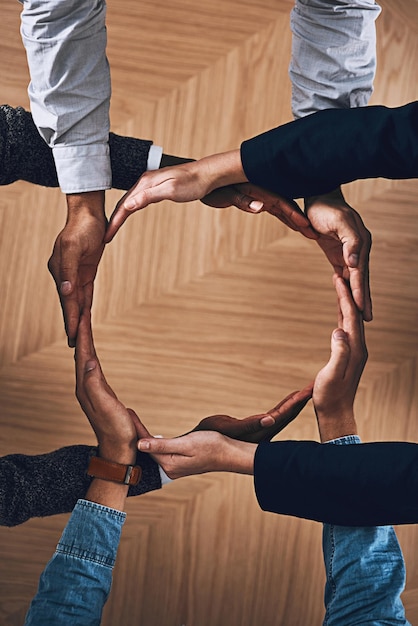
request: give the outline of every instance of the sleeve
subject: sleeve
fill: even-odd
[[[0,526],[15,526],[24,522],[33,517],[41,517],[71,512],[79,498],[84,497],[92,480],[86,473],[90,457],[98,452],[94,446],[73,445],[42,455],[31,456],[20,454],[10,455],[0,458]],[[142,477],[138,485],[129,487],[128,496],[135,496],[161,488],[161,479],[158,466],[148,454],[137,452],[137,464],[142,467]]]
[[[337,446],[308,442],[287,441],[260,444],[256,451],[254,467],[254,478],[256,495],[261,509],[271,512],[299,517],[342,526],[371,526],[418,523],[418,444],[399,442],[368,443],[360,445]]]
[[[33,599],[26,617],[25,626],[44,626],[50,624],[56,626],[72,624],[79,626],[99,626],[103,608],[111,588],[113,569],[120,540],[122,527],[126,517],[125,513],[81,499],[76,505],[59,542],[54,555],[41,575],[37,594]]]
[[[0,185],[7,185],[19,180],[24,180],[31,183],[47,187],[59,187],[58,178],[51,149],[40,136],[34,123],[31,113],[20,107],[14,108],[5,104],[0,106]],[[109,138],[109,143],[112,174],[112,186],[117,189],[127,190],[135,184],[137,180],[147,169],[148,159],[153,141],[118,135],[110,133]]]
[[[343,526],[325,525],[323,533],[323,545],[326,580],[324,599],[326,610],[324,622],[327,626],[355,626],[360,624],[377,625],[411,625],[407,622],[401,595],[404,591],[406,576],[405,565],[401,549],[394,530],[391,526],[363,527],[356,528]]]
[[[292,86],[292,111],[295,118],[300,118],[320,110],[331,108],[352,108],[366,105],[372,93],[376,67],[376,37],[375,22],[381,10],[374,0],[341,0],[337,3],[326,0],[296,0],[291,15],[292,45],[292,54],[289,70]]]
[[[106,32],[105,21],[106,9],[104,0],[91,1],[87,0],[21,0],[23,4],[21,19],[21,34],[26,51],[31,79],[29,93],[34,121],[41,135],[52,149],[60,186],[64,193],[75,193],[111,188],[111,173],[108,142],[109,128],[110,76],[106,53]]]
[[[391,109],[381,106],[374,106],[343,110],[325,110],[284,125],[246,141],[241,146],[241,159],[246,176],[250,182],[289,198],[299,198],[327,193],[342,184],[359,179],[374,178],[405,179],[418,177],[418,101],[400,107]]]

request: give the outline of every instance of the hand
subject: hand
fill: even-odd
[[[353,404],[360,378],[367,360],[367,348],[365,342],[363,320],[356,306],[349,288],[345,281],[341,277],[335,276],[334,281],[338,297],[339,311],[339,328],[333,331],[331,342],[331,356],[329,362],[318,374],[314,382],[313,401],[318,420],[322,420],[323,424],[338,419],[339,423],[353,424],[354,417]],[[341,432],[336,436],[342,436]]]
[[[205,159],[145,173],[118,203],[110,219],[105,238],[105,243],[110,242],[124,222],[132,213],[153,203],[168,199],[177,202],[183,202],[201,199],[204,204],[218,208],[234,206],[246,212],[255,213],[267,211],[294,230],[298,231],[308,238],[315,239],[319,238],[310,225],[309,221],[295,202],[266,191],[247,182],[239,183],[246,180],[245,175],[237,162],[239,151],[234,151],[225,155],[214,155]],[[222,186],[218,183],[236,180],[238,184]],[[216,173],[225,169],[224,178]]]
[[[166,167],[158,170],[146,172],[139,178],[137,182],[121,199],[117,204],[110,218],[105,237],[105,243],[109,243],[126,220],[131,215],[136,211],[144,208],[150,204],[159,202],[163,200],[171,200],[175,202],[185,202],[200,199],[211,191],[209,181],[203,169],[196,164],[200,162],[194,161],[170,167]]]
[[[292,421],[297,417],[312,395],[313,387],[312,383],[300,391],[296,391],[290,394],[272,409],[266,413],[247,417],[243,419],[239,419],[225,415],[215,415],[207,417],[199,422],[192,432],[205,430],[206,431],[216,431],[231,438],[243,441],[255,443],[270,440],[287,426]]]
[[[94,346],[91,328],[90,311],[85,309],[81,317],[78,331],[75,355],[76,373],[76,396],[96,435],[99,446],[100,456],[109,460],[125,464],[134,464],[136,457],[137,433],[133,420],[139,421],[139,419],[131,409],[127,409],[118,399],[104,377]]]
[[[299,232],[306,237],[312,239],[318,239],[318,235],[311,226],[309,221],[300,209],[296,202],[285,198],[256,186],[250,183],[242,183],[216,189],[206,196],[201,199],[202,203],[217,208],[225,208],[230,206],[234,206],[246,212],[255,214],[263,212],[268,212],[293,230]]]
[[[334,269],[335,273],[349,281],[350,286],[356,306],[362,312],[364,321],[372,321],[372,307],[369,283],[369,257],[371,246],[371,234],[366,228],[359,214],[350,206],[346,203],[340,189],[326,195],[305,199],[305,211],[313,228],[319,235],[318,243],[324,252]]]
[[[256,448],[255,444],[235,440],[216,432],[202,431],[200,432],[192,432],[179,438],[169,439],[154,438],[142,439],[138,442],[138,448],[142,451],[150,453],[154,459],[164,470],[169,477],[173,479],[180,478],[185,476],[215,471],[227,471],[248,474],[253,474],[254,455]]]
[[[104,248],[103,240],[106,226],[106,219],[104,211],[104,192],[93,192],[89,193],[67,195],[68,215],[66,225],[57,238],[47,266],[55,281],[60,299],[69,346],[74,347],[81,313],[84,308],[90,309],[92,304],[93,284]]]
[[[311,383],[301,391],[293,392],[267,413],[238,419],[225,415],[215,415],[203,419],[191,432],[174,439],[153,438],[139,419],[133,419],[139,440],[138,447],[141,451],[150,452],[157,463],[161,465],[170,478],[175,478],[212,471],[229,471],[252,474],[255,449],[254,443],[271,439],[297,416],[311,397],[313,385]]]

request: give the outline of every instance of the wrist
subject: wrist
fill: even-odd
[[[254,466],[254,458],[257,444],[250,443],[238,440],[228,438],[228,445],[225,451],[225,455],[223,463],[225,470],[236,473],[252,475]]]
[[[96,191],[72,194],[67,194],[66,198],[67,202],[67,210],[68,220],[82,216],[89,215],[101,219],[105,219],[105,192],[100,190],[101,191]]]
[[[100,443],[98,449],[98,456],[104,460],[127,465],[135,465],[137,453],[136,442],[132,444],[123,444],[105,441]]]
[[[228,152],[212,155],[204,158],[199,161],[204,167],[208,182],[209,188],[208,193],[216,189],[230,185],[246,182],[248,181],[243,169],[241,158],[239,150],[233,150]]]

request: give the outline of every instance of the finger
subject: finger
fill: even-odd
[[[147,438],[152,438],[152,434],[149,432],[136,413],[133,409],[129,408],[127,410],[132,420],[135,427],[137,433],[138,439]]]
[[[341,329],[342,327],[348,336],[352,354],[356,357],[353,361],[353,364],[358,362],[364,365],[367,359],[367,349],[364,334],[364,326],[363,319],[354,302],[351,291],[346,283],[343,279],[336,277],[335,283],[339,304],[341,310],[342,322]]]
[[[154,438],[140,439],[138,442],[138,450],[154,454],[173,454],[185,456],[192,456],[192,453],[190,449],[190,444],[187,442],[185,437],[181,437],[172,439]]]
[[[329,371],[329,376],[338,380],[343,380],[348,366],[349,364],[351,351],[347,333],[343,329],[339,328],[333,331],[331,338],[331,355],[328,363],[326,367]]]
[[[112,240],[120,228],[128,218],[134,211],[129,210],[129,211],[124,208],[121,203],[118,203],[111,216],[105,233],[104,239],[104,243],[106,244],[112,241]]]
[[[93,282],[89,282],[84,285],[83,290],[83,310],[87,309],[87,310],[91,311],[93,296],[94,288],[94,284]]]
[[[92,332],[91,323],[91,314],[90,309],[85,308],[80,318],[79,331],[77,334],[76,351],[76,361],[80,363],[83,368],[88,359],[96,359],[96,354]]]
[[[349,272],[350,287],[357,307],[363,314],[365,321],[371,321],[372,317],[372,309],[369,284],[369,258],[371,246],[371,235],[364,225],[360,217],[355,213],[355,228],[350,228],[348,225],[343,233],[340,230],[338,234],[343,244],[343,257]]]
[[[295,391],[291,393],[287,396],[278,404],[272,409],[267,412],[276,419],[289,412],[296,410],[300,407],[299,412],[312,396],[313,390],[313,381],[303,389],[299,391]]]
[[[68,345],[75,348],[75,343],[82,305],[79,300],[78,281],[78,271],[80,259],[78,248],[71,242],[60,240],[60,261],[58,271],[58,276],[54,278],[56,281],[58,291],[63,312],[65,328],[68,339]]]
[[[339,307],[341,312],[342,323],[341,328],[353,338],[359,337],[360,329],[362,325],[361,316],[354,301],[353,296],[345,280],[338,276],[334,278],[334,282],[337,294]]]
[[[267,420],[261,419],[261,425],[266,428],[262,436],[261,440],[269,440],[280,432],[297,417],[312,396],[313,390],[313,382],[312,382],[302,390],[293,392],[290,394],[271,410],[267,412],[274,420],[274,426],[268,423]]]

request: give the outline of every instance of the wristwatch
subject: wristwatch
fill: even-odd
[[[87,471],[87,475],[102,479],[127,485],[137,485],[141,479],[142,469],[140,466],[126,465],[106,460],[96,456],[92,456]]]

